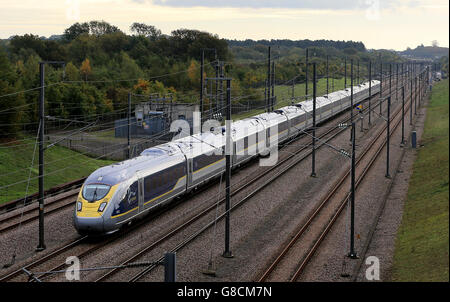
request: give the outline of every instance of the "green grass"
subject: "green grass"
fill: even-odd
[[[24,197],[26,193],[27,183],[34,150],[34,138],[29,140],[16,142],[16,147],[13,148],[14,144],[8,144],[8,148],[5,148],[5,142],[1,142],[0,147],[0,187],[2,187],[19,182],[21,183],[5,188],[0,188],[0,203]],[[107,165],[113,162],[108,160],[96,160],[82,154],[60,146],[54,146],[45,151],[44,155],[45,161],[44,171],[46,175],[44,179],[44,188],[48,189],[54,186],[79,178],[87,176],[99,167]],[[28,194],[29,195],[38,191],[38,150],[36,149],[34,164],[31,170],[31,180],[29,185]]]
[[[292,85],[276,85],[275,88],[275,95],[277,98],[277,103],[275,109],[283,107],[291,104],[292,90]],[[232,115],[233,120],[238,120],[253,116],[265,112],[264,108],[260,109],[257,109],[237,114]],[[294,90],[294,97],[301,97],[301,99],[296,100],[295,103],[305,100],[306,86],[305,83],[296,84]],[[331,92],[344,89],[344,85],[345,83],[344,78],[338,79],[334,79],[334,90],[333,87],[333,81],[330,77],[329,82],[329,92]],[[318,79],[317,88],[317,95],[320,96],[326,94],[326,78]],[[308,98],[312,98],[313,88],[312,83],[308,83],[308,95],[312,95]],[[351,86],[350,85],[350,80],[351,79],[347,78],[347,87]]]
[[[433,88],[431,101],[428,107],[424,131],[421,142],[424,146],[418,152],[418,156],[413,167],[413,173],[410,182],[401,225],[397,236],[392,274],[392,281],[449,281],[449,148],[449,82],[446,80],[436,84]]]

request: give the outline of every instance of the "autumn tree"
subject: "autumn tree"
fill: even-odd
[[[194,86],[200,82],[200,75],[199,73],[200,69],[200,65],[196,60],[192,59],[189,66],[188,71],[188,76],[192,85]]]
[[[84,76],[86,82],[89,74],[90,75],[92,71],[90,64],[90,62],[88,58],[86,58],[82,63],[81,68],[80,66],[80,71]]]

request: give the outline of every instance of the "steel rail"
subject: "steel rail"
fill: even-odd
[[[269,185],[281,175],[285,173],[302,161],[308,157],[311,153],[311,151],[308,153],[291,163],[283,170],[278,173],[249,194],[243,199],[231,207],[230,212],[247,201],[257,193]],[[176,246],[171,252],[177,252],[190,242],[196,238],[217,221],[224,217],[226,213],[222,213],[217,219],[211,222],[195,233],[184,242]],[[132,262],[165,240],[171,237],[175,234],[175,230],[162,237],[154,243],[139,252],[127,260],[122,265]],[[347,129],[341,129],[337,126],[329,129],[326,133],[321,135],[320,139],[338,128],[339,131],[320,143],[316,148],[319,148],[324,145],[330,140],[339,134],[345,131]],[[134,282],[139,280],[144,276],[157,267],[156,265],[152,265],[138,273],[129,280],[129,282]],[[272,167],[269,172],[275,169],[280,169],[281,164],[282,164],[293,158],[306,149],[310,147],[311,143],[298,150],[290,156],[283,160],[282,163]],[[240,189],[244,189],[250,184],[252,184],[263,176],[266,176],[268,171],[264,171],[261,175],[256,177],[249,182],[243,185]],[[216,208],[217,204],[214,204],[203,212],[197,215],[200,217],[208,214],[206,213]],[[114,274],[112,271],[96,280],[98,281],[102,281]],[[186,227],[197,219],[191,220],[187,223],[178,227],[176,230],[180,230]],[[340,123],[351,120],[349,118],[345,118]],[[155,262],[163,261],[163,257],[162,257]],[[223,197],[220,203],[223,203],[225,199]],[[376,98],[376,94],[371,97]],[[231,195],[234,195],[232,191]]]
[[[339,189],[348,177],[350,170],[347,170],[338,180],[332,187],[328,194],[324,197],[319,205],[311,215],[309,218],[302,226],[290,242],[286,245],[282,251],[276,258],[269,267],[264,272],[258,280],[260,282],[265,281],[285,256],[287,253],[298,240],[325,206],[338,189]],[[362,153],[358,158],[356,162],[357,166],[371,148],[372,144],[368,145]],[[383,133],[386,128],[386,124],[378,133],[375,138],[374,142],[378,140]],[[393,118],[395,118],[401,110],[401,107],[395,114]],[[347,200],[348,196],[344,199]]]

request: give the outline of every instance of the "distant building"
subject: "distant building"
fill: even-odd
[[[199,105],[186,103],[173,103],[171,97],[166,97],[162,98],[153,98],[147,102],[142,102],[136,105],[134,109],[134,113],[130,119],[130,132],[131,138],[153,136],[169,132],[171,123],[176,120],[185,120],[189,123],[192,135],[194,112],[199,111]],[[115,137],[128,137],[128,119],[126,118],[115,121]]]

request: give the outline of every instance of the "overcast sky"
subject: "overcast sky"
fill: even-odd
[[[0,0],[0,38],[7,38],[13,35],[29,33],[46,36],[54,34],[62,34],[65,29],[74,23],[95,20],[104,20],[119,27],[123,31],[129,34],[129,27],[134,22],[141,22],[155,26],[167,34],[176,29],[185,28],[202,30],[217,34],[222,38],[235,39],[309,39],[313,40],[322,39],[362,41],[367,48],[404,50],[408,47],[415,48],[418,44],[431,45],[432,40],[437,40],[440,46],[449,47],[449,7],[448,0],[312,0],[231,0],[224,1],[210,0],[24,0],[15,1]]]

